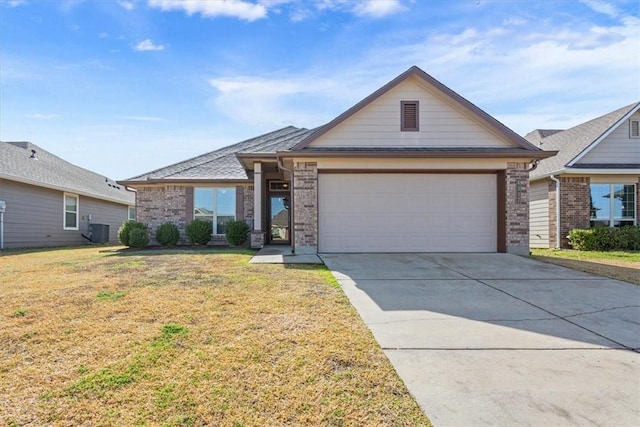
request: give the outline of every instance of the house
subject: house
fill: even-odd
[[[600,226],[618,227],[637,224],[640,205],[640,102],[624,107],[567,130],[534,130],[524,137],[529,141],[543,149],[558,151],[556,156],[542,160],[537,168],[530,173],[530,232],[531,246],[535,248],[569,247],[567,236],[570,229]]]
[[[135,216],[135,193],[105,177],[74,165],[29,142],[0,142],[0,200],[5,202],[6,209],[3,215],[3,230],[2,241],[4,248],[80,245],[89,241],[118,242],[117,230],[123,222]],[[104,225],[109,225],[108,236]]]
[[[477,107],[418,68],[412,67],[325,125],[311,130],[288,127],[120,182],[137,190],[138,220],[150,224],[152,229],[167,221],[177,224],[181,230],[194,218],[206,218],[214,222],[215,243],[224,243],[224,223],[233,218],[247,220],[252,228],[251,245],[256,248],[266,244],[290,244],[296,254],[343,252],[504,252],[529,254],[528,199],[528,171],[533,161],[554,155],[532,145]],[[283,209],[288,212],[283,222]]]

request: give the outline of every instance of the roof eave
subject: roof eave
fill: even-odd
[[[118,184],[134,188],[160,184],[187,184],[191,183],[206,184],[240,184],[251,183],[254,181],[248,178],[244,179],[237,178],[229,179],[192,178],[147,178],[149,179],[135,181],[127,180],[116,181]]]
[[[534,181],[547,178],[551,176],[560,175],[630,175],[636,175],[640,176],[640,169],[584,169],[566,168],[567,167],[539,175],[530,175],[530,181]]]
[[[282,151],[277,153],[279,158],[294,158],[298,157],[313,158],[338,158],[342,157],[351,158],[453,158],[511,158],[544,159],[556,155],[558,151],[531,151],[520,149],[519,150],[491,151],[440,151],[418,152],[413,151],[409,152],[405,151],[324,151],[320,152],[316,151]]]

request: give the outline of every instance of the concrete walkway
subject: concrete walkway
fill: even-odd
[[[403,381],[435,426],[585,426],[640,426],[640,287],[512,255],[500,254],[333,254],[320,256],[343,287],[351,302],[369,327]]]
[[[316,255],[299,255],[293,254],[291,246],[283,245],[267,245],[258,252],[249,262],[256,264],[323,264],[322,260]]]

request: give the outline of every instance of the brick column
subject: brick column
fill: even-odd
[[[589,177],[560,176],[560,244],[561,248],[570,248],[567,236],[570,230],[576,228],[589,228],[590,224],[590,181]],[[555,225],[554,223],[553,236],[555,246]],[[555,215],[555,205],[553,214]]]
[[[317,254],[318,230],[318,180],[317,163],[313,162],[295,162],[293,170],[294,212],[294,236],[295,250],[296,254]]]
[[[513,162],[507,163],[506,178],[506,252],[521,255],[529,255],[530,250],[529,245],[529,175],[527,163]]]

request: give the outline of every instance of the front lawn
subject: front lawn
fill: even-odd
[[[628,252],[614,251],[610,252],[590,251],[561,250],[551,249],[532,249],[532,258],[550,263],[567,267],[586,272],[600,275],[640,285],[640,252]]]
[[[416,426],[429,424],[369,332],[325,267],[315,266],[249,265],[250,254],[230,251],[125,251],[93,247],[84,248],[5,253],[0,259],[0,425],[219,425],[223,426],[344,425]]]

